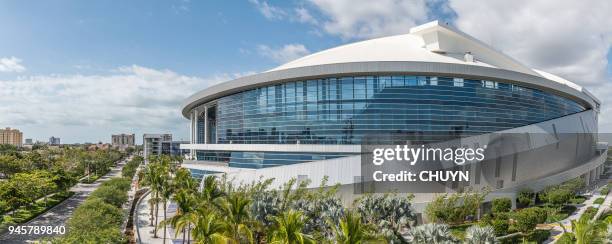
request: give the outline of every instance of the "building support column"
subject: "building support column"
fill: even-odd
[[[208,124],[208,108],[206,105],[204,108],[204,144],[208,144]]]
[[[197,128],[196,117],[197,112],[194,108],[190,114],[190,144],[195,144],[196,140],[195,136],[196,126]],[[191,149],[190,150],[190,159],[195,159],[195,150]]]

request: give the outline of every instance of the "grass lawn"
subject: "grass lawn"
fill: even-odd
[[[40,199],[34,204],[30,206],[25,206],[21,207],[15,211],[12,215],[4,215],[0,216],[0,233],[5,231],[8,227],[8,226],[20,224],[24,223],[30,220],[56,205],[60,203],[74,194],[74,192],[69,192],[65,193],[59,193],[52,196],[47,199],[47,203],[46,207],[44,199]]]
[[[598,198],[594,201],[594,204],[601,204],[599,205],[603,204],[605,199],[602,197]]]
[[[586,202],[586,197],[582,196],[575,196],[574,198],[570,199],[570,203],[573,204],[580,204],[584,203],[585,200]]]

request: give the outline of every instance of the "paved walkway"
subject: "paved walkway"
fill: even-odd
[[[149,203],[152,194],[148,194],[147,196],[143,198],[139,205],[137,207],[137,215],[135,223],[135,228],[138,228],[137,232],[139,232],[140,238],[136,243],[151,244],[163,244],[163,226],[161,225],[158,226],[158,238],[153,237],[154,226],[151,225],[150,216],[151,209]],[[182,243],[182,236],[180,235],[174,240],[174,229],[173,231],[169,225],[167,228],[167,238],[166,243]],[[176,209],[173,204],[168,204],[168,211],[166,215],[169,219],[173,216]],[[159,202],[159,207],[158,216],[159,222],[163,221],[163,204]],[[138,239],[138,233],[134,233],[137,235]]]
[[[121,169],[131,157],[118,163],[116,167],[112,168],[110,172],[105,175],[92,184],[85,184],[79,183],[70,189],[75,193],[75,194],[61,203],[35,218],[20,226],[66,226],[66,223],[72,213],[87,197],[93,191],[103,182],[113,177],[121,175]],[[8,233],[0,237],[0,243],[25,243],[34,241],[41,238],[48,238],[56,236],[55,234],[48,235],[46,234],[33,235],[35,234],[25,235],[15,235],[17,234],[10,235]]]
[[[606,207],[610,205],[612,198],[611,196],[612,192],[611,190],[607,195],[601,195],[600,192],[601,187],[607,185],[608,179],[601,179],[593,190],[585,195],[588,198],[583,204],[577,205],[577,210],[571,215],[567,218],[561,221],[560,222],[565,228],[568,232],[572,231],[571,226],[571,221],[579,219],[586,210],[590,207],[598,207],[600,206],[594,203],[595,200],[601,197],[605,197],[604,205],[603,203],[602,206]],[[563,233],[563,229],[559,226],[559,222],[552,224],[548,224],[548,226],[552,227],[551,232],[551,237],[544,243],[554,243],[560,238]],[[603,207],[600,207],[597,211],[603,211]]]

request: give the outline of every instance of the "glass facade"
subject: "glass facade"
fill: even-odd
[[[218,161],[228,163],[230,167],[247,168],[262,168],[278,166],[299,163],[323,160],[337,158],[350,155],[351,154],[335,153],[303,153],[281,152],[247,152],[211,151],[197,151],[196,156],[198,160],[213,161]]]
[[[569,99],[536,89],[505,83],[483,80],[475,80],[447,77],[409,76],[391,76],[339,77],[289,82],[257,88],[217,99],[216,120],[217,143],[259,144],[360,144],[367,135],[412,137],[416,140],[426,142],[493,132],[528,125],[586,110],[583,106]]]
[[[195,169],[191,168],[189,169],[192,177],[196,179],[201,180],[205,177],[209,175],[221,173],[221,172],[198,169]]]
[[[540,90],[512,84],[485,80],[475,80],[450,77],[387,75],[389,76],[333,77],[322,79],[295,81],[260,87],[220,98],[215,101],[214,118],[208,125],[213,131],[209,131],[209,143],[239,144],[359,144],[373,134],[377,139],[376,143],[395,143],[394,138],[401,138],[402,143],[408,139],[418,143],[432,142],[505,130],[553,119],[582,111],[587,109],[573,100]],[[228,162],[230,167],[260,168],[348,156],[335,153],[235,152],[207,151],[196,151],[198,160]],[[198,143],[203,143],[204,130],[198,132]],[[203,125],[203,120],[198,120],[198,125]]]

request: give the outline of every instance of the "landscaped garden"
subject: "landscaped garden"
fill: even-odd
[[[536,228],[541,224],[554,224],[569,217],[578,209],[576,205],[583,204],[587,198],[578,194],[584,187],[584,179],[577,178],[556,186],[552,186],[536,193],[528,189],[521,190],[517,196],[517,210],[512,210],[512,203],[510,198],[501,198],[493,199],[490,210],[477,219],[477,215],[480,205],[487,194],[486,191],[445,194],[439,196],[427,206],[425,213],[429,220],[438,223],[438,225],[448,229],[457,240],[469,242],[469,229],[473,226],[479,226],[483,228],[489,228],[500,243],[515,243],[519,242],[540,243],[550,238],[550,230]],[[575,221],[577,226],[593,224],[587,220],[593,217],[598,210],[595,208],[588,208],[585,213],[585,220]],[[564,236],[571,236],[576,239],[596,240],[601,237],[590,232],[589,236],[581,235],[575,237],[570,231]],[[604,197],[594,200],[595,205],[604,203]],[[598,229],[603,234],[606,230]],[[607,187],[601,193],[606,193]],[[575,231],[582,233],[580,229]]]
[[[122,173],[122,177],[116,177],[102,183],[99,188],[92,192],[85,202],[77,208],[67,223],[67,232],[65,236],[50,240],[54,243],[126,243],[126,238],[121,229],[122,224],[125,219],[125,214],[122,207],[128,200],[128,192],[131,186],[132,177],[134,176],[135,170],[143,161],[142,157],[136,156],[124,166]]]
[[[198,192],[199,182],[191,177],[189,170],[181,168],[176,160],[165,156],[150,158],[149,164],[141,171],[139,184],[148,187],[151,191],[150,196],[151,216],[161,216],[151,219],[155,237],[163,239],[177,238],[198,243],[398,243],[507,243],[540,243],[550,238],[550,230],[536,228],[540,224],[554,224],[576,211],[576,204],[581,204],[586,198],[577,194],[584,185],[577,179],[537,192],[526,189],[521,191],[517,199],[518,208],[513,211],[511,198],[495,198],[490,205],[490,209],[480,216],[480,208],[489,191],[467,191],[460,193],[439,195],[426,207],[425,215],[430,224],[416,225],[416,215],[412,206],[412,196],[391,194],[365,195],[349,206],[344,206],[336,194],[338,186],[328,186],[324,180],[319,188],[307,189],[312,182],[291,180],[278,189],[270,187],[274,179],[263,179],[253,183],[236,185],[224,176],[218,177],[209,176],[204,179],[204,188]],[[123,242],[127,240],[120,228],[125,216],[121,208],[126,202],[130,181],[143,158],[136,158],[123,168],[123,178],[117,178],[105,183],[88,198],[86,202],[77,209],[69,222],[67,236],[52,241],[60,243],[110,243]],[[564,233],[560,243],[590,243],[605,238],[606,226],[612,219],[612,213],[605,213],[597,220],[591,220],[598,209],[592,208],[586,211],[583,218],[572,223],[576,227]],[[166,213],[171,201],[177,205],[176,214],[171,216]],[[168,226],[174,230],[173,236],[166,235]]]
[[[0,232],[5,231],[8,226],[24,223],[63,201],[73,194],[67,191],[82,177],[90,172],[94,175],[101,175],[109,170],[112,165],[125,155],[117,151],[111,150],[87,151],[81,148],[54,148],[38,147],[33,150],[27,150],[9,145],[0,145]]]

